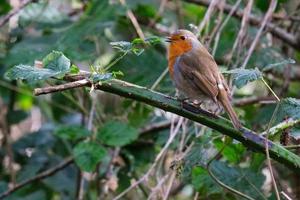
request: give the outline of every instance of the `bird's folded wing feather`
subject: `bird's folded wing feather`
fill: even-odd
[[[194,83],[193,84],[208,96],[210,96],[215,102],[219,92],[220,87],[219,89],[220,83],[228,94],[229,89],[223,77],[220,73],[217,65],[213,58],[206,49],[203,47],[197,50],[195,54],[189,54],[181,56],[181,58],[178,63],[180,67],[181,73]]]

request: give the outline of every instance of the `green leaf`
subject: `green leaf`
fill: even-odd
[[[280,105],[277,114],[277,122],[281,121],[287,118],[291,118],[296,120],[300,119],[300,100],[293,98],[287,98],[280,101]]]
[[[222,154],[229,162],[237,164],[238,163],[239,163],[244,156],[244,154],[243,154],[245,150],[244,146],[240,143],[235,144],[231,143],[233,144],[229,144],[223,149]],[[214,144],[217,149],[220,150],[223,148],[224,144],[225,143],[221,141],[223,140],[217,139],[219,140],[214,140]]]
[[[285,60],[284,60],[280,62],[275,63],[267,65],[268,66],[263,67],[263,71],[267,71],[272,69],[277,68],[280,66],[283,66],[289,64],[295,64],[296,62],[296,61],[290,58]]]
[[[113,42],[110,43],[113,48],[117,49],[122,52],[125,53],[131,52],[138,56],[142,54],[144,51],[144,47],[145,49],[146,45],[153,45],[157,44],[161,42],[161,40],[159,37],[155,36],[152,36],[148,38],[145,38],[145,40],[143,40],[140,38],[136,38],[130,42],[125,41]]]
[[[79,126],[69,125],[67,126],[62,126],[57,129],[54,133],[57,136],[64,139],[71,140],[75,140],[83,138],[85,138],[91,135],[91,132],[84,128]]]
[[[21,11],[19,15],[19,23],[22,25],[26,25],[33,22],[45,24],[57,24],[62,22],[66,20],[67,16],[62,13],[64,12],[60,12],[57,8],[50,4],[42,3],[31,3],[23,9]]]
[[[19,123],[20,122],[25,119],[26,119],[27,115],[28,116],[27,112],[26,112],[22,110],[9,110],[7,117],[8,121],[8,122],[10,125]]]
[[[70,67],[70,60],[64,56],[62,52],[53,51],[53,52],[49,54],[43,59],[43,63],[44,67],[42,68],[34,67],[27,65],[20,64],[20,65],[15,66],[7,71],[5,75],[5,77],[11,80],[15,80],[19,79],[28,81],[28,82],[32,83],[50,78],[51,77],[55,77],[59,78],[69,71]]]
[[[104,74],[93,74],[91,77],[92,82],[95,83],[99,82],[100,81],[105,81],[109,80],[113,78],[113,73],[106,73]]]
[[[63,74],[69,71],[70,67],[70,60],[61,52],[56,51],[52,51],[51,53],[46,56],[43,60],[44,69],[45,68],[46,68],[61,72]]]
[[[10,80],[15,80],[19,79],[22,80],[26,80],[29,82],[35,82],[47,79],[51,77],[52,76],[54,76],[58,73],[54,71],[49,69],[39,68],[34,67],[27,65],[20,64],[20,65],[15,66],[7,71],[5,75],[6,78]]]
[[[97,137],[100,140],[105,144],[113,146],[123,146],[128,144],[137,139],[138,135],[138,130],[133,127],[132,127],[127,124],[121,122],[115,121],[109,121],[103,125],[103,127],[98,130]]]
[[[77,67],[79,66],[77,66],[73,64],[72,64],[70,68],[70,74],[78,74],[80,71],[81,70]]]
[[[224,162],[218,161],[213,161],[210,166],[212,172],[220,181],[229,186],[237,190],[250,196],[255,199],[262,199],[263,194],[260,190],[264,182],[265,177],[261,173],[260,171],[257,173],[248,168],[231,167]],[[205,196],[208,195],[216,194],[221,192],[222,188],[218,186],[215,182],[210,176],[207,171],[204,167],[197,166],[193,168],[192,175],[192,183],[196,190]]]
[[[151,45],[155,45],[161,43],[162,42],[160,37],[155,36],[151,36],[147,38],[146,37],[145,42],[146,42]]]
[[[261,171],[254,172],[249,168],[232,167],[227,164],[227,163],[219,161],[214,161],[211,165],[211,170],[214,175],[221,181],[225,184],[237,190],[246,194],[255,199],[262,199],[263,195],[262,191],[260,191],[261,188],[265,180],[265,176],[262,175]]]
[[[194,167],[192,171],[192,184],[195,188],[196,190],[202,194],[210,195],[213,194],[220,193],[222,189],[219,187],[209,175],[206,169],[202,167],[198,166],[196,167]]]
[[[2,15],[6,13],[11,10],[11,7],[9,3],[7,2],[9,1],[2,1],[0,5],[0,15]]]
[[[257,68],[253,69],[244,69],[239,68],[231,70],[230,70],[223,73],[233,74],[233,81],[234,85],[238,88],[240,88],[244,86],[250,82],[254,81],[261,78],[262,77],[262,73]]]
[[[76,164],[80,167],[80,169],[84,171],[91,172],[95,170],[98,163],[105,157],[107,153],[106,149],[97,143],[92,141],[88,141],[90,142],[82,142],[76,145],[73,150],[73,154],[75,159]]]
[[[132,47],[132,43],[125,41],[120,41],[116,42],[110,42],[110,45],[114,48],[122,52],[126,52],[130,51]]]

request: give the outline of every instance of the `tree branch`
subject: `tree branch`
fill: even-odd
[[[72,157],[65,159],[64,162],[61,163],[56,166],[41,173],[20,183],[15,185],[14,187],[8,190],[7,191],[0,194],[0,199],[4,199],[6,197],[10,195],[14,192],[27,185],[39,180],[41,180],[50,176],[63,169],[69,165],[74,161]]]
[[[300,50],[300,41],[298,41],[296,36],[295,36],[283,29],[274,24],[275,23],[267,22],[266,27],[270,33],[279,39],[283,41],[292,47],[296,49]],[[259,26],[263,20],[259,17],[253,15],[249,15],[249,22],[250,24],[255,26]],[[208,0],[184,0],[187,2],[194,3],[203,6],[208,7],[212,1]],[[233,16],[241,20],[243,16],[243,12],[240,8],[233,13]],[[225,3],[224,8],[224,12],[228,14],[232,10],[232,6]],[[218,6],[216,7],[220,9]]]
[[[16,8],[11,11],[6,15],[3,17],[2,18],[0,22],[0,27],[1,27],[7,23],[11,17],[15,15],[26,6],[30,3],[37,1],[35,0],[25,0],[20,6]]]
[[[146,88],[123,81],[115,79],[114,79],[93,85],[95,89],[101,90],[148,104],[166,111],[174,113],[189,119],[207,126],[223,134],[231,137],[243,143],[243,145],[261,153],[265,153],[265,138],[245,128],[243,128],[239,131],[233,128],[230,121],[222,117],[217,116],[213,117],[205,112],[203,111],[196,113],[190,111],[182,108],[182,103],[174,98],[151,90]],[[300,173],[300,157],[282,147],[281,145],[268,141],[270,156],[275,160],[294,170],[295,172]],[[61,91],[71,88],[87,86],[91,86],[91,83],[87,80],[81,80],[81,86],[77,81],[65,84],[69,86],[68,87],[60,86],[55,86],[44,88],[36,88],[33,94],[38,95]],[[75,87],[69,87],[73,83]],[[78,80],[75,77],[74,80]]]

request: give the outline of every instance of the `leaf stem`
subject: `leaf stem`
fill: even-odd
[[[125,56],[127,55],[129,51],[124,51],[123,54],[118,57],[119,58],[114,59],[113,63],[112,61],[108,66],[106,66],[104,71],[107,71],[118,62]]]
[[[268,84],[263,77],[261,79],[262,81],[271,92],[275,97],[278,102],[280,102],[280,99],[273,90]]]

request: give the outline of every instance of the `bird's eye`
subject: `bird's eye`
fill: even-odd
[[[185,40],[187,38],[184,36],[180,36],[181,41],[182,40]]]

